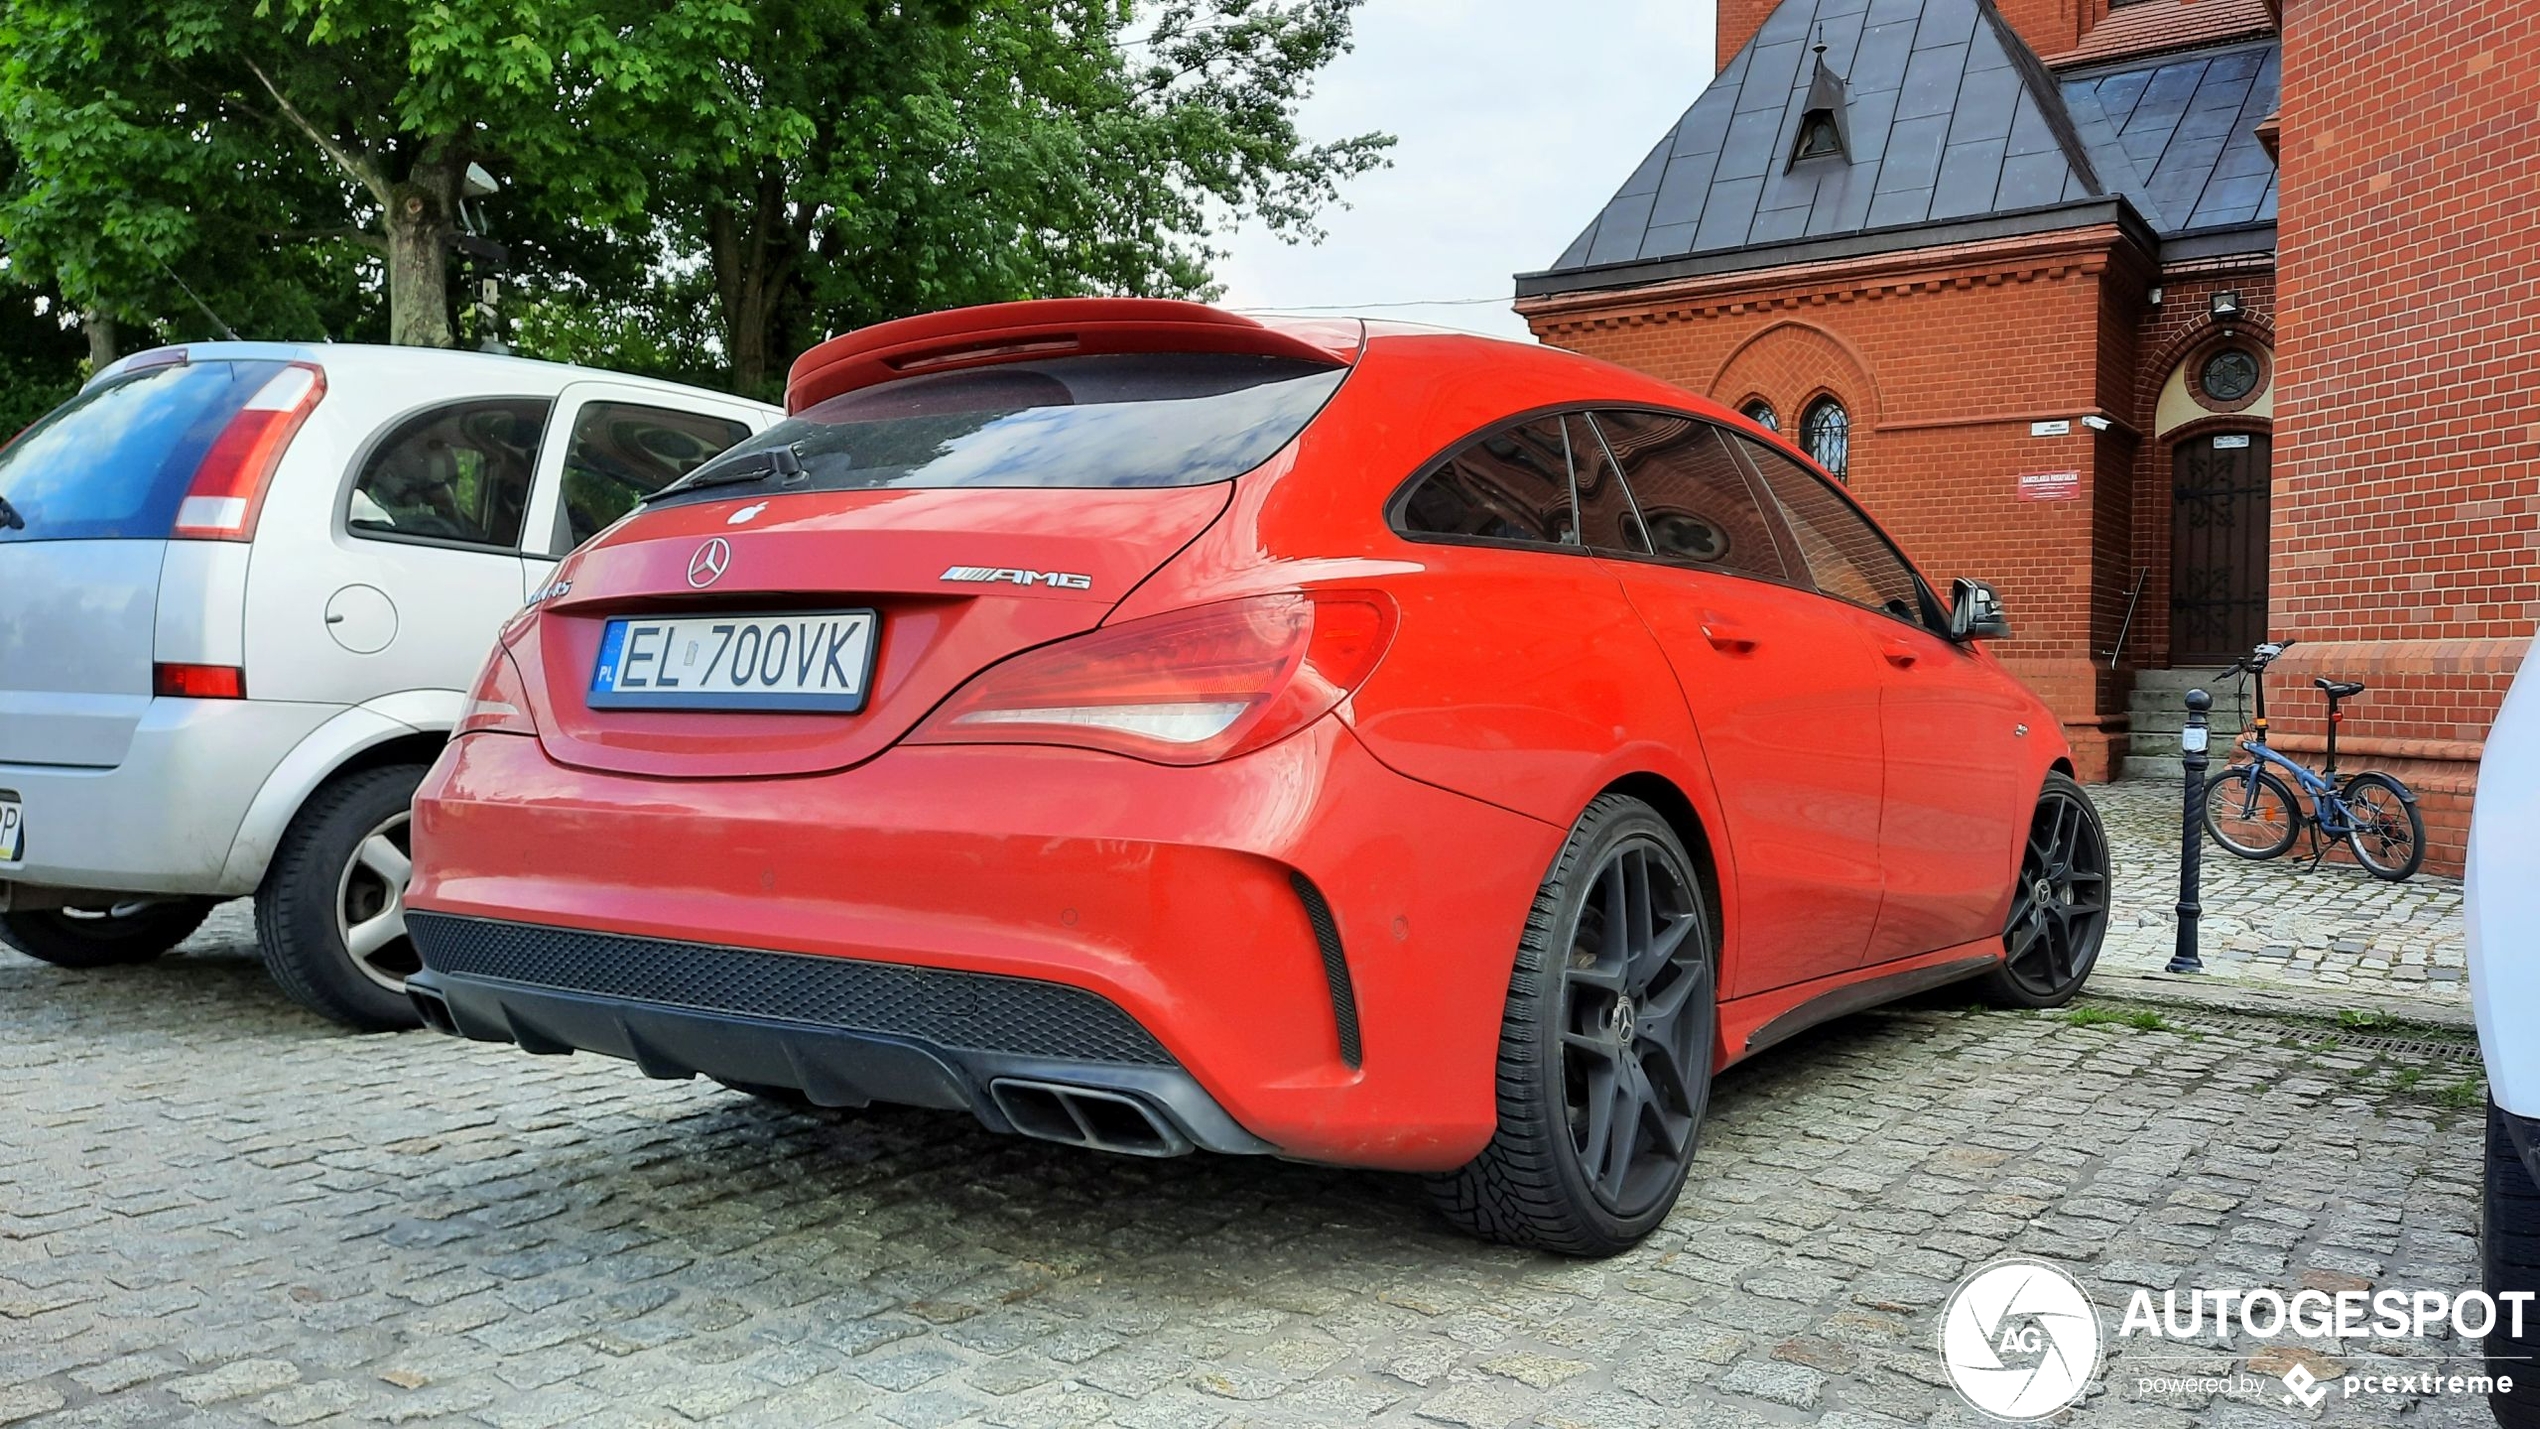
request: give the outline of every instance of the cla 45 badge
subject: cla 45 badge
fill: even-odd
[[[1007,582],[1026,587],[1041,585],[1056,589],[1089,590],[1092,582],[1089,575],[1063,572],[1041,572],[1024,569],[969,566],[954,566],[947,569],[939,579],[946,582],[971,583]]]

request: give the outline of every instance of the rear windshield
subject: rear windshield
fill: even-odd
[[[0,543],[51,540],[167,537],[197,467],[232,416],[287,364],[274,361],[210,361],[145,367],[79,393],[0,450],[0,495],[25,523],[19,530],[0,514]]]
[[[1123,354],[1057,357],[896,380],[833,397],[743,443],[653,499],[653,504],[730,496],[750,489],[823,490],[971,487],[1110,488],[1188,487],[1229,480],[1264,463],[1301,431],[1336,389],[1347,369],[1288,358],[1223,354]],[[802,470],[759,455],[788,447]],[[755,469],[757,481],[722,480]]]

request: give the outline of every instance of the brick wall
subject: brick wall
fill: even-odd
[[[2315,674],[2349,675],[2372,682],[2340,736],[2359,762],[2389,763],[2423,784],[2438,860],[2456,869],[2476,760],[2495,709],[2540,616],[2540,173],[2540,8],[2519,0],[2288,0],[2284,35],[2274,572],[2277,627],[2306,641],[2283,664],[2282,724],[2292,739],[2317,739],[2317,701],[2291,698]]]
[[[2010,611],[2016,636],[1995,649],[2060,715],[2086,778],[2101,778],[2122,749],[2122,695],[2104,662],[2123,596],[2117,584],[2132,507],[2130,447],[2075,423],[2068,437],[2032,437],[2030,422],[2099,410],[2102,346],[2128,344],[2142,274],[2113,228],[1715,279],[1625,293],[1533,300],[1521,305],[1542,340],[1656,375],[1731,406],[1762,396],[1794,433],[1802,407],[1819,393],[1833,393],[1852,415],[1851,489],[1939,585],[1960,574],[1994,580]],[[2075,499],[2025,502],[2016,494],[2021,473],[2079,471]],[[2130,332],[2112,339],[2102,329],[2120,320]],[[2111,303],[2110,285],[2137,296]]]

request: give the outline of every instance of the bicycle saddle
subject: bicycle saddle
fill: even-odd
[[[2362,692],[2368,687],[2362,682],[2347,682],[2335,681],[2323,677],[2314,679],[2315,686],[2323,691],[2330,699],[2344,699]]]

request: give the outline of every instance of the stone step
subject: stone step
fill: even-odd
[[[2148,734],[2174,735],[2184,727],[2187,713],[2182,704],[2148,708],[2139,702],[2129,707],[2130,728],[2138,737]],[[2208,713],[2208,724],[2218,740],[2229,734],[2236,735],[2243,726],[2237,712],[2227,706],[2219,706]]]
[[[2183,779],[2183,764],[2179,758],[2130,753],[2122,762],[2122,777],[2126,779],[2165,779],[2175,784]]]
[[[2169,669],[2148,669],[2135,671],[2134,688],[2137,692],[2161,691],[2180,696],[2188,689],[2202,687],[2211,691],[2229,682],[2222,668],[2212,667],[2182,667]]]

